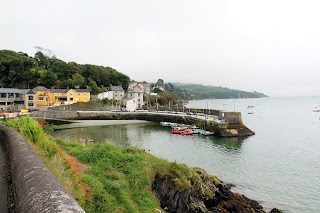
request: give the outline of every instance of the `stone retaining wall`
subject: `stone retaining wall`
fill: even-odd
[[[20,135],[13,130],[0,124],[0,139],[5,145],[8,152],[9,158],[11,176],[16,197],[16,211],[19,212],[29,213],[40,212],[71,212],[76,213],[84,211],[78,204],[65,190],[61,184],[48,169],[26,142],[22,139]]]

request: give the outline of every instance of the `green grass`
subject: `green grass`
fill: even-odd
[[[68,142],[48,136],[42,129],[38,122],[33,119],[28,117],[17,120],[12,120],[5,123],[20,132],[29,142],[51,171],[64,186],[69,193],[74,197],[86,212],[155,212],[160,209],[159,202],[152,192],[152,184],[156,177],[165,178],[173,183],[176,189],[181,191],[190,188],[194,182],[198,180],[197,170],[188,168],[186,165],[168,161],[155,157],[141,149],[136,147],[121,148],[110,144],[97,144],[84,146],[74,142]]]

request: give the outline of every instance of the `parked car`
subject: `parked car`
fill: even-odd
[[[39,111],[39,109],[37,108],[29,108],[29,110],[28,108],[29,112]]]

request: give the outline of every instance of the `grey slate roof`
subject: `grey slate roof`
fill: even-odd
[[[108,89],[111,91],[124,91],[124,89],[120,86],[112,86]]]
[[[19,93],[19,94],[23,92],[19,89],[13,88],[0,88],[0,93]]]
[[[70,90],[68,89],[51,89],[50,91],[53,93],[66,93]]]
[[[87,89],[72,89],[75,90],[77,92],[89,92],[89,90]]]
[[[47,91],[48,89],[46,87],[42,86],[38,86],[33,89],[35,91]]]
[[[21,92],[23,94],[35,94],[35,92],[31,89],[22,89]]]

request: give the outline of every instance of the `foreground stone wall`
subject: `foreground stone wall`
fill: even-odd
[[[84,211],[72,197],[68,194],[60,183],[48,169],[26,142],[13,130],[0,124],[0,139],[5,145],[8,152],[11,176],[16,197],[16,212],[32,213],[37,212],[71,212],[76,213]]]

